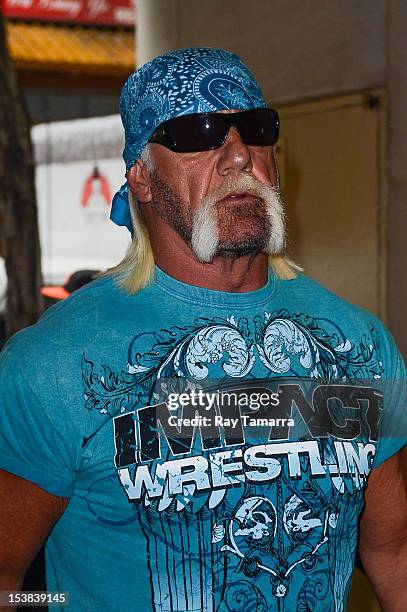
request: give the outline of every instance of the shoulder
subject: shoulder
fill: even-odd
[[[369,327],[373,325],[384,331],[384,326],[378,318],[366,309],[356,305],[336,294],[304,274],[300,274],[296,279],[285,281],[279,281],[279,293],[282,300],[289,302],[296,302],[297,308],[312,316],[330,318],[339,322],[348,327],[356,326]]]
[[[67,342],[71,344],[82,334],[88,333],[95,318],[96,312],[99,307],[103,308],[103,303],[108,290],[108,279],[95,281],[75,292],[71,296],[47,309],[36,323],[18,332],[7,341],[3,351],[12,355],[40,358],[42,354],[49,356],[49,352],[55,346],[59,346]]]
[[[36,323],[18,332],[8,340],[2,351],[16,359],[18,363],[30,363],[37,368],[45,363],[49,369],[53,356],[65,354],[66,359],[70,353],[97,335],[99,329],[106,329],[109,320],[113,319],[113,313],[117,310],[117,306],[123,298],[115,283],[109,278],[100,278],[76,291],[72,295],[47,309]]]
[[[134,295],[128,295],[119,286],[116,279],[111,277],[101,277],[76,291],[66,299],[47,309],[35,324],[20,331],[7,341],[2,354],[7,354],[24,369],[39,372],[66,371],[70,364],[77,364],[83,352],[90,347],[96,347],[114,352],[116,345],[122,344],[123,336],[129,330],[138,329],[146,315],[157,301],[153,286],[149,286]]]
[[[366,309],[349,302],[305,275],[301,273],[296,279],[285,281],[279,281],[278,293],[282,303],[291,305],[290,310],[307,321],[316,328],[324,330],[328,335],[336,337],[342,341],[337,344],[345,346],[352,345],[353,349],[352,358],[363,361],[371,354],[376,356],[374,372],[386,376],[396,369],[402,370],[404,366],[403,361],[391,334],[378,317]]]
[[[285,296],[293,296],[302,306],[315,311],[325,311],[330,308],[332,308],[351,317],[362,319],[374,317],[369,311],[348,301],[320,284],[311,278],[302,273],[294,279],[286,281],[279,281],[279,292]]]

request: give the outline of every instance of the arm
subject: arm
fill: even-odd
[[[371,582],[384,612],[405,612],[407,608],[407,446],[377,468],[373,470],[369,478],[365,496],[366,505],[360,523],[360,538],[359,551],[363,566]]]
[[[27,569],[47,537],[53,526],[66,508],[68,500],[48,493],[33,483],[0,469],[0,591],[20,590]]]

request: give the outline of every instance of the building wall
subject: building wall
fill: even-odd
[[[386,68],[385,39],[386,35],[386,0],[342,0],[336,3],[323,0],[288,0],[253,0],[249,3],[245,0],[140,0],[139,5],[139,18],[138,43],[139,63],[171,48],[194,46],[219,46],[237,53],[251,68],[264,89],[265,97],[279,102],[352,91],[384,83]],[[158,13],[165,32],[157,31],[156,17]]]
[[[236,52],[254,72],[262,87],[266,98],[276,104],[336,95],[379,87],[387,91],[388,110],[386,119],[387,141],[387,161],[386,192],[387,196],[386,251],[383,255],[386,262],[387,323],[403,351],[407,352],[407,320],[403,312],[407,298],[407,283],[403,282],[405,260],[404,237],[406,233],[405,204],[407,197],[407,77],[405,69],[407,58],[407,43],[403,26],[407,18],[407,4],[402,0],[343,0],[336,2],[325,0],[251,0],[180,0],[138,0],[137,56],[139,65],[161,53],[187,46],[217,46]]]
[[[406,263],[407,210],[407,75],[406,71],[407,61],[407,39],[405,31],[407,20],[407,3],[403,0],[388,0],[388,33],[387,56],[388,60],[387,79],[388,105],[388,168],[387,261],[388,323],[405,355],[407,354],[407,318],[405,314],[407,301]]]
[[[119,107],[119,96],[118,92],[98,92],[90,91],[86,92],[82,91],[58,91],[49,87],[49,89],[34,89],[24,88],[24,94],[30,118],[32,124],[54,121],[94,117],[117,114]]]

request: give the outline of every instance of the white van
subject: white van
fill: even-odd
[[[119,262],[127,249],[130,238],[128,229],[116,226],[109,219],[111,200],[115,192],[125,180],[124,173],[125,169],[122,154],[124,144],[123,129],[119,115],[40,124],[31,128],[36,167],[36,186],[44,284],[62,284],[70,274],[81,269],[105,270]]]

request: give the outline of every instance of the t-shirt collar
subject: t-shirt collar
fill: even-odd
[[[199,304],[204,304],[222,307],[230,305],[235,308],[257,306],[267,303],[274,294],[276,285],[276,278],[271,268],[268,269],[268,279],[266,284],[260,288],[256,290],[244,292],[232,292],[210,289],[186,283],[176,279],[166,273],[160,268],[156,266],[155,284],[162,290],[182,300]]]

